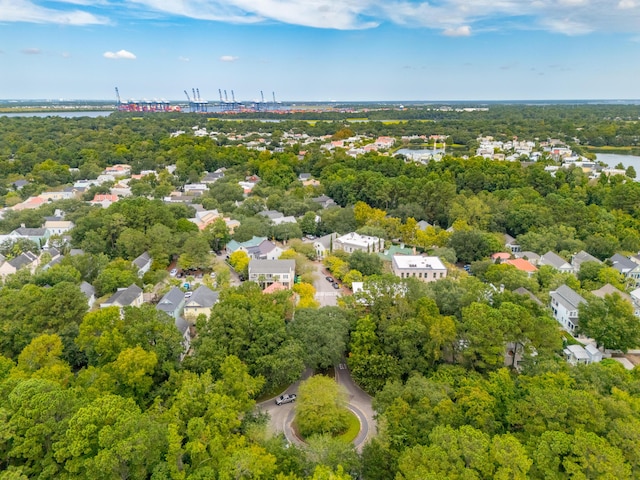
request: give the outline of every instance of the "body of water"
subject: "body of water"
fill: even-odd
[[[613,168],[620,163],[626,168],[633,166],[636,172],[640,172],[640,156],[629,155],[611,154],[603,154],[599,153],[595,155],[597,160],[598,161],[602,162]]]
[[[0,113],[0,117],[4,116],[9,117],[38,117],[42,118],[51,117],[74,118],[83,117],[89,117],[93,118],[100,117],[104,117],[110,115],[112,111],[53,111],[49,112],[27,112],[5,113]]]

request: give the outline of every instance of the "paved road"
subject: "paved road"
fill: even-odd
[[[338,297],[341,293],[343,289],[334,289],[331,283],[326,280],[326,277],[331,275],[324,267],[321,262],[314,262],[314,266],[316,270],[314,277],[314,287],[316,291],[315,299],[319,302],[321,307],[326,306],[336,306]]]
[[[377,426],[374,416],[371,397],[358,387],[354,382],[345,364],[340,364],[336,369],[336,381],[346,389],[348,396],[348,408],[359,417],[361,425],[360,431],[354,442],[357,451],[361,452],[365,443],[377,433]],[[289,442],[299,445],[304,444],[295,434],[291,426],[295,416],[294,402],[279,406],[275,405],[275,399],[270,399],[257,405],[259,410],[270,415],[269,427],[273,433],[283,433]],[[300,380],[289,387],[284,393],[297,393]],[[303,373],[302,380],[309,378],[313,372],[308,370]]]
[[[294,403],[290,403],[279,406],[275,404],[275,398],[259,403],[257,407],[259,411],[270,414],[269,428],[272,432],[277,434],[282,432],[290,443],[298,444],[302,443],[294,434],[291,428],[291,423],[295,414],[294,407]],[[291,385],[283,394],[289,394],[293,393],[297,394],[300,382],[309,378],[312,374],[312,370],[306,369],[300,380]]]
[[[365,443],[377,433],[377,423],[374,417],[374,411],[372,405],[372,399],[369,395],[356,385],[352,378],[347,366],[343,363],[338,366],[335,372],[337,381],[346,388],[349,396],[349,407],[353,412],[357,414],[361,422],[361,430],[354,442],[356,448],[360,453]]]

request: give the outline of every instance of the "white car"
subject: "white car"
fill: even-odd
[[[288,403],[294,402],[297,398],[296,394],[285,394],[278,397],[275,400],[276,405],[280,406],[281,405]]]
[[[175,277],[177,274],[178,270],[175,268],[170,271],[170,275],[171,277]]]
[[[190,298],[193,294],[193,292],[191,291],[187,291],[184,296],[185,300],[186,299]]]

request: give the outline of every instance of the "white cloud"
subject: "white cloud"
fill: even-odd
[[[188,62],[191,60],[188,57],[180,56],[178,58],[179,61],[184,62]]]
[[[466,25],[462,26],[452,28],[448,28],[443,31],[444,36],[458,37],[469,36],[471,35],[471,30],[470,26]]]
[[[219,60],[223,62],[234,62],[238,60],[240,58],[236,56],[226,55],[224,55],[220,57]]]
[[[455,32],[463,26],[470,26],[476,31],[502,29],[532,29],[545,30],[568,35],[584,34],[595,31],[637,33],[640,29],[640,2],[636,0],[618,0],[617,9],[611,0],[447,0],[433,1],[393,0],[380,6],[383,16],[398,24],[439,29],[449,32]],[[375,2],[383,0],[370,0]]]
[[[21,52],[22,53],[26,55],[38,55],[42,54],[42,50],[38,48],[24,48],[26,49],[22,49]]]
[[[183,17],[211,21],[244,24],[276,22],[309,27],[344,30],[373,28],[383,23],[393,23],[404,26],[433,29],[449,36],[466,36],[499,29],[535,29],[570,35],[583,34],[596,31],[611,33],[624,32],[638,35],[640,31],[640,0],[179,0],[130,0],[126,2],[112,2],[108,0],[61,0],[46,3],[57,7],[48,9],[35,0],[0,0],[0,21],[19,22],[52,23],[75,25],[103,24],[109,20],[94,14],[84,8],[125,8],[129,16],[144,20],[161,17]]]
[[[269,21],[275,21],[290,24],[312,27],[346,30],[375,27],[379,24],[379,20],[373,21],[367,18],[368,9],[376,8],[376,3],[384,0],[197,0],[185,0],[178,2],[174,0],[130,0],[134,3],[140,4],[157,11],[176,15],[205,20],[221,21],[235,23],[253,23]]]
[[[121,59],[134,60],[137,58],[136,55],[126,50],[122,50],[115,52],[106,51],[102,56],[108,59],[115,59],[113,60]]]
[[[70,25],[80,25],[103,24],[109,23],[107,19],[81,10],[66,10],[46,8],[35,4],[28,0],[0,0],[0,21],[7,22],[48,23]]]

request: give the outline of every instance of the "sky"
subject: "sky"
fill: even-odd
[[[234,91],[236,99],[247,101],[275,95],[279,101],[387,101],[640,99],[640,0],[94,0],[0,0],[0,99],[115,99],[115,86],[123,99],[163,99],[187,101],[183,91],[198,88],[203,99],[218,101],[218,90]]]

